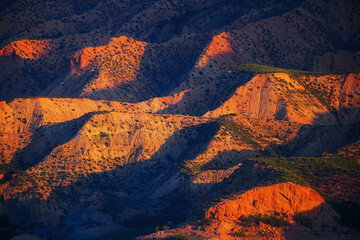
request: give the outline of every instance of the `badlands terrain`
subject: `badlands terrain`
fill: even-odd
[[[360,239],[360,2],[350,0],[258,1],[172,0],[140,1],[97,0],[83,1],[6,0],[0,3],[0,233],[4,239],[201,239]]]

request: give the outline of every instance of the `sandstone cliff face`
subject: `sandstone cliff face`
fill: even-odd
[[[15,54],[20,57],[26,59],[30,59],[35,60],[40,58],[48,53],[51,49],[52,41],[48,40],[22,40],[20,41],[15,41],[7,45],[0,50],[0,56],[10,56],[13,54]]]
[[[139,239],[162,239],[165,237],[174,236],[181,234],[188,236],[192,236],[203,237],[207,239],[240,239],[244,238],[257,239],[294,239],[307,237],[311,238],[315,237],[315,229],[320,226],[312,226],[312,230],[304,228],[295,221],[296,215],[300,213],[308,219],[316,219],[324,225],[329,224],[335,227],[337,224],[335,220],[336,214],[325,202],[321,196],[311,188],[305,187],[290,183],[283,183],[270,186],[255,188],[231,199],[225,200],[209,208],[205,214],[207,219],[212,220],[202,226],[196,223],[172,230],[158,232]],[[277,218],[283,218],[288,220],[290,225],[286,225],[281,227],[275,227],[268,223],[261,223],[257,226],[246,223],[246,219],[258,214],[264,214],[261,216],[277,216]],[[339,230],[344,232],[344,229]],[[322,239],[322,236],[317,236]]]
[[[229,200],[210,208],[206,213],[206,217],[215,219],[220,221],[224,219],[232,220],[236,220],[242,217],[246,217],[250,215],[263,214],[279,214],[290,217],[294,215],[295,213],[304,212],[315,215],[319,212],[321,205],[325,203],[324,199],[316,192],[313,189],[289,183],[285,183],[272,186],[252,189],[242,195],[236,200]]]

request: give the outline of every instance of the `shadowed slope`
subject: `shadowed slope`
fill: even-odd
[[[13,163],[23,169],[27,169],[32,167],[36,165],[44,159],[48,155],[58,146],[64,144],[69,141],[77,135],[79,131],[83,126],[91,117],[94,113],[90,113],[82,116],[82,117],[69,121],[62,122],[56,124],[43,126],[36,129],[35,133],[31,135],[31,141],[25,148],[21,149],[14,153]]]
[[[177,92],[178,93],[209,82],[222,76],[232,68],[242,63],[260,63],[291,68],[312,70],[313,65],[326,69],[327,59],[326,54],[333,56],[330,71],[358,70],[357,50],[359,13],[359,5],[353,1],[341,2],[342,10],[337,13],[332,12],[339,3],[335,0],[328,3],[322,1],[310,2],[250,2],[205,1],[202,5],[198,2],[176,1],[171,2],[161,1],[146,3],[132,2],[94,1],[86,6],[70,2],[64,3],[64,8],[75,14],[73,18],[53,11],[49,4],[38,0],[34,5],[47,12],[28,24],[34,26],[38,20],[42,23],[22,36],[14,36],[14,40],[37,39],[47,35],[53,44],[50,52],[35,61],[31,61],[13,56],[0,56],[0,62],[2,87],[0,91],[3,99],[10,100],[20,96],[32,96],[45,95],[56,88],[55,96],[67,96],[76,97],[85,96],[97,99],[118,100],[136,102]],[[140,60],[138,52],[131,49],[127,52],[98,53],[97,59],[110,57],[111,72],[103,63],[101,69],[97,69],[96,64],[88,71],[68,76],[71,71],[70,59],[78,50],[105,45],[111,38],[115,39],[125,35],[133,38],[134,42],[146,42],[147,46]],[[24,18],[32,19],[37,17],[29,12],[11,8],[4,9],[4,13],[16,16],[24,12]],[[349,57],[337,56],[337,49],[345,49]],[[137,61],[126,61],[122,56],[136,56]],[[30,7],[29,1],[23,0],[13,6],[25,5]],[[338,61],[346,62],[346,69],[338,68]],[[64,86],[59,85],[67,78],[72,81]],[[129,10],[124,16],[116,16],[116,12],[121,12]],[[14,81],[21,84],[21,88],[15,88]],[[120,82],[132,82],[132,84],[120,84]],[[45,20],[53,17],[54,22]],[[60,4],[53,4],[55,10]],[[68,28],[64,22],[70,22]],[[57,29],[54,33],[48,29]],[[16,43],[9,40],[10,45]]]

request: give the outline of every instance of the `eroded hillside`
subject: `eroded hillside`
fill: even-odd
[[[48,238],[72,238],[100,236],[111,231],[118,236],[160,225],[173,226],[199,214],[203,204],[259,186],[288,181],[308,185],[303,181],[297,181],[298,177],[282,177],[286,170],[266,160],[294,156],[317,157],[326,154],[357,157],[356,153],[349,154],[346,149],[356,147],[360,130],[358,121],[344,122],[331,121],[303,123],[290,118],[280,120],[272,118],[263,119],[258,115],[228,114],[197,117],[186,115],[157,113],[179,103],[186,93],[137,103],[126,103],[110,101],[96,101],[87,99],[37,98],[17,99],[9,103],[1,102],[1,177],[2,213],[10,217],[12,224],[20,224],[26,228],[26,232]],[[337,189],[347,193],[340,195],[328,185],[323,186],[318,182],[310,182],[310,186],[325,192],[329,196],[347,196],[335,203],[342,204],[347,201],[357,204],[358,174],[358,163],[356,159],[354,167],[344,171],[336,170],[340,175],[330,175],[326,182],[340,184]],[[261,79],[271,79],[275,75],[290,78],[285,74],[264,74],[255,76],[250,80],[261,86]],[[206,228],[196,232],[203,236],[211,236],[212,228]],[[275,236],[283,236],[287,230],[279,231],[275,228],[269,232]],[[254,225],[249,231],[257,237],[261,230]],[[220,234],[232,234],[237,231],[222,229]],[[295,98],[293,103],[304,104],[304,98]],[[323,178],[324,172],[314,172],[316,177]],[[325,109],[319,115],[327,114],[325,105],[315,102]],[[28,229],[24,224],[28,221],[32,222],[32,227]],[[343,234],[353,234],[352,230],[345,229]],[[344,116],[352,115],[352,111],[344,111]],[[349,184],[353,184],[353,191],[347,191]],[[218,219],[217,224],[224,224],[222,220]],[[248,95],[251,91],[243,90]],[[325,139],[336,139],[329,142]],[[19,206],[22,214],[18,214]],[[48,229],[48,234],[42,229]]]
[[[360,60],[359,55],[360,6],[358,1],[321,0],[317,1],[214,1],[163,0],[145,1],[94,0],[90,1],[67,0],[63,1],[18,0],[0,2],[0,159],[0,235],[6,239],[25,234],[47,239],[193,239],[359,239],[360,169]]]
[[[18,97],[36,96],[69,97],[86,97],[94,99],[128,101],[137,102],[184,91],[205,83],[216,84],[218,79],[223,77],[233,68],[241,64],[256,63],[281,67],[328,72],[359,70],[359,64],[359,6],[356,1],[341,1],[342,10],[336,13],[332,10],[339,5],[338,1],[284,1],[280,0],[271,2],[261,1],[254,3],[250,1],[234,2],[220,1],[171,1],[163,0],[154,2],[101,0],[92,2],[85,6],[77,1],[67,1],[63,4],[38,1],[32,4],[26,0],[19,0],[14,3],[4,3],[0,21],[4,27],[0,33],[1,44],[0,59],[1,99],[10,101]],[[81,63],[80,57],[87,67],[74,64]],[[39,11],[45,13],[37,17]],[[64,9],[60,14],[58,8]],[[15,87],[19,82],[21,87]]]

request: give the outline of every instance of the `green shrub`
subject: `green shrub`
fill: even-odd
[[[253,146],[253,148],[257,150],[261,150],[263,147],[256,141],[251,137],[253,134],[251,134],[250,129],[246,128],[246,127],[239,123],[235,123],[229,120],[220,120],[219,123],[228,131],[229,131],[232,137],[237,140],[243,141],[243,142],[252,146]]]
[[[165,239],[168,240],[190,240],[190,238],[183,234],[178,234],[171,236]]]
[[[256,64],[243,64],[245,65],[240,65],[236,70],[243,72],[260,73],[286,73],[295,76],[295,77],[307,75],[312,75],[319,76],[329,74],[329,73],[312,72],[308,71],[303,71],[290,69],[286,69],[269,66],[262,65]]]
[[[205,218],[202,220],[202,224],[205,226],[207,226],[211,225],[211,224],[213,221],[213,219],[209,218]]]
[[[280,217],[277,217],[272,215],[268,215],[256,214],[257,215],[252,215],[248,216],[245,220],[245,225],[249,226],[253,224],[258,224],[261,222],[270,225],[274,227],[284,227],[289,225],[290,223],[286,220]]]
[[[246,235],[244,231],[236,231],[238,232],[234,232],[232,235],[235,237],[246,237]]]

